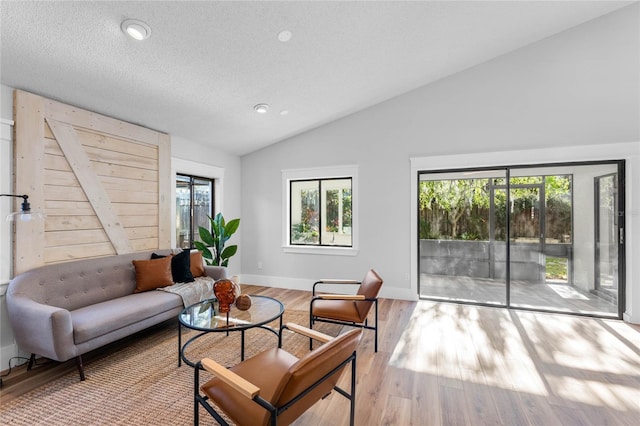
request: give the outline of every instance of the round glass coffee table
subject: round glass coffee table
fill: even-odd
[[[184,309],[178,316],[179,323],[178,332],[178,366],[183,361],[191,367],[195,367],[196,363],[189,360],[185,355],[185,351],[192,342],[205,335],[213,332],[220,333],[241,332],[241,345],[240,352],[242,361],[244,360],[245,350],[245,331],[254,328],[261,328],[269,331],[278,336],[278,331],[265,325],[279,318],[279,324],[282,328],[282,316],[284,312],[284,305],[279,301],[271,297],[256,295],[251,295],[251,305],[249,309],[243,311],[232,305],[229,314],[218,312],[218,299],[208,299],[192,305]],[[182,327],[201,332],[182,343]]]

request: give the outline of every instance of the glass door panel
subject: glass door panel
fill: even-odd
[[[617,200],[612,200],[612,178],[597,179],[605,174],[616,172],[618,164],[571,165],[562,166],[516,169],[510,171],[518,178],[512,178],[510,194],[511,209],[510,236],[510,306],[542,310],[610,316],[617,314],[617,302],[614,291],[607,291],[614,287],[612,276],[617,276],[617,244],[609,244],[617,231],[614,217],[617,212]],[[606,282],[612,286],[606,290],[601,286]],[[535,177],[537,184],[525,181]],[[598,249],[598,237],[601,241]]]
[[[604,298],[608,298],[617,303],[618,295],[618,223],[617,207],[618,203],[617,196],[617,174],[595,177],[595,211],[596,215],[595,248],[595,284],[594,293]]]
[[[191,245],[190,235],[191,225],[191,192],[190,177],[178,175],[176,177],[176,242],[178,248],[189,248]]]
[[[212,201],[214,198],[212,181],[208,179],[193,178],[193,210],[194,208],[193,215],[193,237],[195,241],[201,241],[199,233],[199,226],[208,229],[212,228],[208,217],[212,214]]]
[[[419,222],[419,257],[420,279],[419,285],[420,297],[495,305],[506,305],[506,220],[505,190],[497,187],[501,182],[504,186],[506,175],[505,170],[480,170],[446,173],[425,173],[420,175],[418,212]],[[503,218],[501,223],[496,223],[496,218]]]
[[[526,297],[530,292],[532,287],[545,281],[545,266],[542,251],[543,234],[542,227],[541,197],[543,192],[542,178],[538,175],[510,178],[509,195],[509,216],[510,224],[509,229],[510,287],[510,300],[512,305],[524,302],[528,308],[531,301]]]

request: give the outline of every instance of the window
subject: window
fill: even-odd
[[[286,203],[284,207],[286,213],[285,238],[284,242],[286,251],[313,252],[328,254],[342,254],[353,255],[357,247],[356,228],[357,206],[353,201],[357,191],[357,166],[316,169],[283,171],[283,187]]]
[[[337,178],[333,179],[302,180],[290,182],[291,206],[291,219],[290,244],[346,246],[352,247],[352,187],[351,178]]]
[[[198,230],[199,226],[210,227],[208,216],[212,216],[214,195],[213,192],[213,180],[204,178],[181,174],[176,174],[176,246],[185,249],[190,249],[194,248],[193,241],[200,240]]]

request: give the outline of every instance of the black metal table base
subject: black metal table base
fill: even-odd
[[[195,368],[197,362],[192,362],[186,357],[185,352],[188,346],[202,336],[220,331],[204,331],[192,337],[183,344],[182,343],[182,329],[183,325],[178,321],[178,366],[180,367],[183,362],[191,367]],[[254,326],[247,328],[243,328],[239,330],[235,330],[231,327],[227,327],[226,334],[228,337],[230,331],[240,331],[241,335],[240,362],[245,360],[245,331],[251,329],[256,329],[258,328],[270,331],[275,335],[278,336],[278,331],[283,326],[282,314],[279,318],[279,327],[277,331],[272,328],[265,325]]]

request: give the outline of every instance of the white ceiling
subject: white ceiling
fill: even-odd
[[[108,2],[0,2],[0,81],[5,84],[237,154],[243,155],[504,54],[632,3],[614,1],[460,1],[260,2],[153,2],[112,1]],[[127,38],[119,27],[126,17],[143,20],[153,29],[150,39],[140,42]],[[253,105],[267,102],[271,107],[265,115],[254,113]],[[294,33],[290,42],[279,42],[277,35],[284,29]]]

